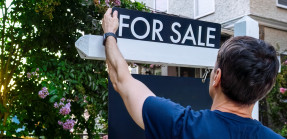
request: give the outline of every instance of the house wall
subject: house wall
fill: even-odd
[[[250,0],[250,7],[251,11],[250,11],[252,15],[254,15],[267,18],[270,19],[279,20],[277,21],[287,22],[287,9],[280,8],[276,6],[276,0]]]
[[[223,23],[232,19],[238,18],[249,14],[250,12],[250,4],[249,0],[215,0],[215,13],[209,15],[201,18],[199,19],[201,20],[213,22],[219,23]]]
[[[182,16],[190,18],[193,18],[194,14],[193,16],[193,8],[194,4],[193,0],[168,0],[168,13],[171,14]]]
[[[287,32],[285,31],[280,30],[272,28],[266,27],[264,27],[264,40],[272,45],[278,50],[279,50],[280,53],[287,50]],[[279,48],[279,49],[277,48],[278,46]]]

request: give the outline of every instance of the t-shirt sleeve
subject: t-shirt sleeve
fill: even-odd
[[[145,128],[145,132],[146,138],[150,139],[150,138],[154,139],[165,138],[165,139],[172,138],[177,138],[180,133],[182,126],[184,120],[182,118],[184,117],[186,108],[167,99],[162,98],[158,97],[150,96],[145,100],[142,111],[144,124]]]

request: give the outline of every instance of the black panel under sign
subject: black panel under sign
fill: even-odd
[[[141,75],[133,75],[133,77],[139,80],[145,84],[152,91],[158,96],[170,99],[175,102],[187,107],[189,105],[195,110],[206,109],[210,109],[212,102],[208,92],[209,80],[207,79],[205,83],[202,83],[202,80],[200,79],[185,77],[171,77],[163,76]],[[109,130],[109,139],[145,139],[144,131],[138,126],[136,124],[129,115],[119,94],[114,90],[110,81],[109,82]]]

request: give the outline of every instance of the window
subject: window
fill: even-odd
[[[287,0],[277,0],[276,2],[278,7],[284,8],[287,9]]]
[[[204,16],[211,14],[215,12],[215,0],[194,0],[194,18],[197,19]]]
[[[154,0],[154,9],[157,11],[163,12],[167,12],[168,10],[168,0]]]

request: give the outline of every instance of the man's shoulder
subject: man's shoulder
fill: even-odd
[[[261,124],[259,132],[259,136],[260,134],[262,138],[266,138],[279,139],[285,139],[283,137],[276,133],[274,131],[267,127]]]
[[[206,130],[211,129],[209,130],[212,130],[207,132],[214,133],[212,132],[220,133],[220,137],[224,136],[225,134],[227,137],[227,134],[236,137],[240,136],[243,138],[251,138],[270,139],[268,138],[277,139],[283,139],[283,137],[273,131],[269,128],[261,124],[259,121],[248,118],[244,118],[231,113],[227,113],[219,111],[201,110],[199,111],[194,111],[192,115],[196,115],[199,124],[200,123],[202,127],[202,128],[207,127]],[[210,125],[214,125],[211,128]]]

